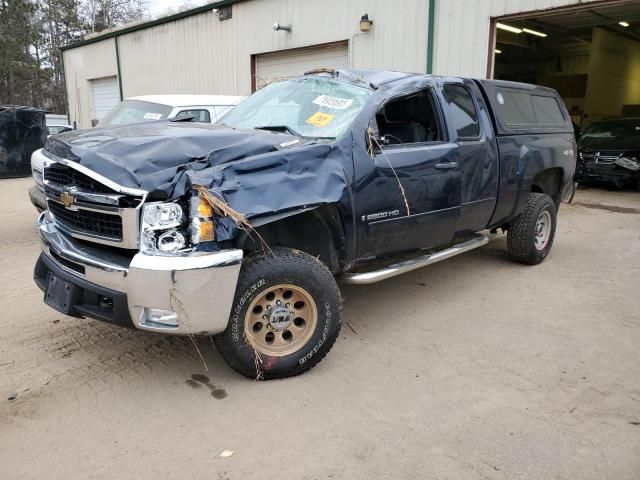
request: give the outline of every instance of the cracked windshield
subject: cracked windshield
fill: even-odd
[[[223,124],[239,128],[272,130],[308,138],[321,138],[334,139],[345,133],[365,104],[367,96],[372,93],[369,89],[347,84],[329,78],[313,76],[270,84],[244,101],[222,119]]]

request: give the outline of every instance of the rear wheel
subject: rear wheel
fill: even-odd
[[[230,366],[240,373],[250,378],[265,379],[283,378],[300,374],[310,369],[322,360],[332,347],[339,333],[341,325],[341,296],[333,275],[320,261],[303,252],[284,248],[277,248],[268,253],[250,255],[243,264],[228,328],[213,339],[221,355]]]
[[[530,193],[526,209],[509,225],[507,238],[509,255],[514,261],[532,265],[542,262],[549,252],[553,244],[556,228],[556,208],[554,202],[548,195],[539,193]]]

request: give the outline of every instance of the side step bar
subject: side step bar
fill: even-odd
[[[457,255],[480,247],[486,245],[489,241],[488,235],[482,235],[468,241],[458,244],[446,249],[430,254],[421,256],[388,266],[379,270],[360,273],[347,273],[341,277],[341,282],[347,284],[355,284],[359,285],[375,283],[414,270],[430,265]]]

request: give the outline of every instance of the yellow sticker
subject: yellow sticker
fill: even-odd
[[[313,113],[313,115],[306,119],[306,123],[321,128],[327,126],[331,122],[335,115],[328,114],[320,112]]]

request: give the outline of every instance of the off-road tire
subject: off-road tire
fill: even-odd
[[[324,264],[317,259],[301,251],[279,247],[267,252],[254,253],[246,257],[243,262],[227,329],[213,338],[216,346],[223,359],[236,371],[249,378],[265,380],[289,377],[304,373],[319,363],[331,349],[340,332],[342,309],[342,301],[339,289],[332,274]],[[316,305],[317,319],[310,337],[298,350],[288,355],[280,356],[271,356],[258,352],[247,339],[245,332],[245,324],[249,307],[257,298],[274,286],[288,284],[304,289],[312,298]]]
[[[545,194],[537,193],[530,193],[528,197],[528,202],[524,211],[510,223],[507,236],[508,251],[511,259],[517,262],[532,265],[541,263],[547,256],[553,244],[556,228],[556,220],[557,216],[556,207],[551,197]],[[541,214],[545,211],[549,213],[551,221],[551,227],[549,239],[543,249],[537,248],[535,242],[537,221]]]

